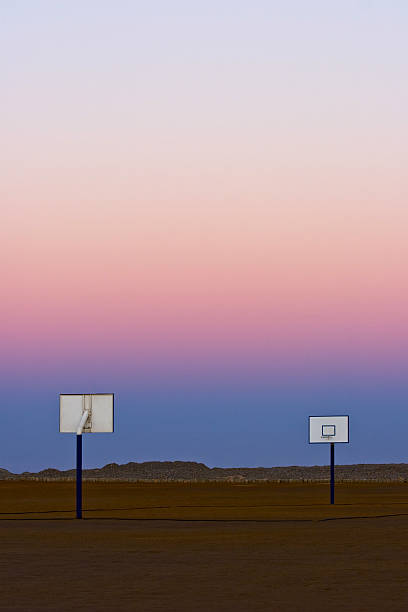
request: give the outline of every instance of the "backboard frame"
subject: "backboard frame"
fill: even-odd
[[[330,443],[341,444],[350,444],[350,415],[308,415],[308,444],[326,444]],[[330,423],[330,419],[347,418],[347,440],[339,440],[331,439],[336,436],[329,436],[323,440],[317,441],[311,441],[311,419],[315,419],[313,418],[327,419],[328,423],[321,423],[321,431],[323,431],[323,425],[337,425],[334,423]]]
[[[93,397],[108,396],[112,398],[112,428],[107,431],[91,431],[84,429],[83,433],[114,433],[115,429],[115,394],[110,392],[102,392],[98,393],[59,393],[59,433],[78,433],[74,429],[67,431],[61,431],[62,419],[62,397],[78,397],[83,398],[88,397],[92,398]]]

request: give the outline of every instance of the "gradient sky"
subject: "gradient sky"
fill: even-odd
[[[0,367],[2,401],[0,417],[0,466],[17,471],[73,465],[73,437],[58,434],[58,393],[116,392],[116,434],[87,436],[84,459],[89,467],[111,462],[176,459],[203,461],[209,465],[249,466],[327,463],[329,449],[307,445],[308,414],[350,414],[351,444],[338,446],[338,462],[408,462],[408,277],[407,128],[408,4],[401,0],[266,1],[4,0],[0,7],[1,140],[0,157],[1,238]]]

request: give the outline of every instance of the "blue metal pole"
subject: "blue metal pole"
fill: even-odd
[[[76,519],[82,519],[82,435],[77,435],[77,439],[76,468]]]
[[[335,455],[334,451],[335,443],[331,441],[331,453],[330,451],[331,458],[330,471],[331,475],[330,490],[330,504],[334,505],[335,485],[335,473],[334,469],[335,461]]]

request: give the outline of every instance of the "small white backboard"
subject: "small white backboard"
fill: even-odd
[[[349,417],[347,414],[342,416],[309,416],[309,443],[349,443]]]
[[[114,430],[114,394],[104,393],[98,394],[60,394],[60,425],[59,432],[64,433],[112,433]]]

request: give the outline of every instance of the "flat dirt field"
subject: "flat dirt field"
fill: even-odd
[[[408,610],[408,484],[338,484],[336,490],[336,506],[328,505],[329,488],[327,484],[140,483],[84,483],[84,521],[74,520],[75,484],[67,482],[46,483],[21,481],[1,481],[0,489],[0,610],[43,611],[120,610],[129,611],[214,612],[218,611],[255,612],[259,611]]]

